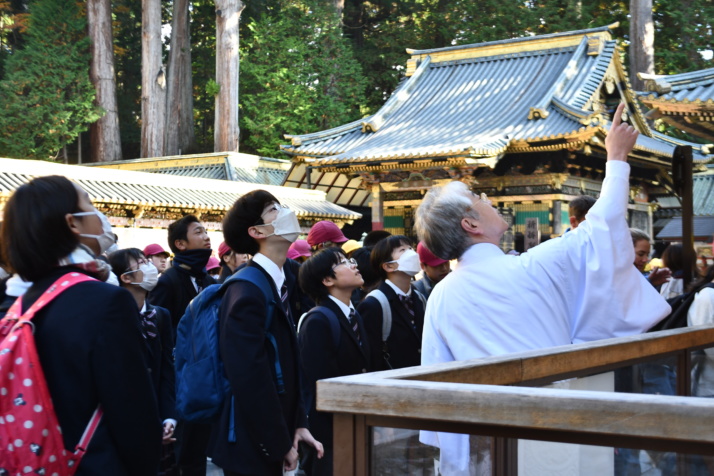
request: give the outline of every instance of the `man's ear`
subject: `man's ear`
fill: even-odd
[[[576,229],[579,224],[579,222],[575,216],[569,216],[569,220],[571,229]]]
[[[482,235],[482,230],[481,230],[479,221],[471,217],[463,217],[460,223],[463,230],[472,235]]]
[[[176,248],[180,250],[181,251],[185,251],[187,248],[187,244],[186,240],[181,239],[177,239],[174,243]]]

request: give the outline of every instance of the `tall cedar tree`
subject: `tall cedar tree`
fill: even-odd
[[[337,126],[363,117],[360,108],[365,102],[366,81],[348,43],[343,37],[336,21],[334,7],[307,0],[283,0],[268,7],[267,13],[249,23],[250,37],[243,41],[241,51],[241,82],[240,86],[242,151],[275,156],[279,145],[285,142],[283,135],[313,132]]]
[[[6,76],[0,84],[0,109],[3,113],[0,117],[0,156],[49,160],[55,159],[62,148],[76,138],[78,134],[88,129],[88,125],[100,118],[102,113],[93,104],[95,93],[88,74],[89,54],[89,41],[86,35],[86,21],[75,0],[37,0],[30,4],[30,16],[23,49],[15,51],[8,59],[6,66]]]

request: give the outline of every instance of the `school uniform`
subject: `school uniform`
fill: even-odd
[[[161,449],[161,423],[154,390],[147,369],[144,344],[136,314],[136,302],[127,290],[98,281],[90,281],[77,284],[64,291],[34,317],[35,337],[39,356],[62,432],[65,447],[74,450],[97,406],[101,404],[104,414],[78,468],[77,475],[142,476],[153,476],[157,474]],[[88,273],[73,267],[61,267],[36,282],[22,298],[23,311],[27,310],[53,282],[68,272]]]
[[[158,306],[154,306],[147,301],[140,313],[140,319],[155,312],[152,318],[155,322],[156,328],[155,332],[149,331],[149,335],[145,337],[147,356],[147,362],[153,386],[156,392],[162,423],[168,419],[176,420],[175,401],[175,371],[173,361],[174,338],[171,326],[171,319],[168,311]],[[145,328],[144,333],[148,333]]]
[[[376,371],[400,368],[421,365],[421,345],[424,322],[424,305],[413,289],[406,295],[389,281],[385,280],[378,289],[385,294],[389,303],[392,315],[392,326],[386,345],[389,356],[389,365],[384,357],[382,337],[383,312],[381,304],[373,297],[367,297],[359,305],[357,309],[364,322],[370,347],[372,368]],[[406,296],[409,305],[402,302],[402,295]],[[408,305],[413,309],[414,315],[409,311]]]
[[[315,311],[303,322],[299,335],[299,343],[304,375],[303,400],[309,408],[309,422],[312,435],[323,444],[325,452],[323,459],[317,459],[312,448],[303,468],[309,476],[325,476],[333,474],[333,419],[331,413],[317,412],[316,407],[316,382],[323,379],[369,372],[371,368],[370,346],[363,321],[352,305],[348,306],[329,295],[319,303],[323,306],[333,312],[339,323],[339,342],[336,343],[329,317],[321,311]],[[354,312],[350,319],[350,310]]]
[[[279,356],[275,355],[274,348],[267,337],[265,328],[267,305],[263,292],[252,283],[239,281],[229,284],[222,299],[219,315],[220,336],[219,348],[226,375],[231,385],[235,413],[231,421],[231,398],[227,399],[218,420],[213,426],[209,451],[214,463],[226,471],[243,475],[282,475],[284,457],[291,449],[296,428],[307,427],[307,414],[301,398],[300,361],[296,334],[291,312],[283,307],[280,290],[296,279],[289,267],[279,268],[264,255],[258,254],[247,264],[264,273],[271,286],[274,303],[273,316],[268,332],[275,338]],[[280,363],[284,386],[280,392],[276,381],[276,356]],[[231,427],[235,429],[235,442],[228,441]]]

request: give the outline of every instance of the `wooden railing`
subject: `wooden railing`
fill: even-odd
[[[334,475],[368,475],[370,466],[370,427],[383,427],[431,430],[496,437],[496,457],[493,462],[494,474],[517,474],[514,456],[509,454],[509,439],[524,439],[714,455],[714,399],[689,398],[691,361],[691,351],[714,346],[714,325],[612,339],[474,360],[357,375],[320,381],[317,385],[317,409],[334,413]],[[676,356],[678,396],[666,396],[537,388],[560,380],[587,376],[670,356]]]

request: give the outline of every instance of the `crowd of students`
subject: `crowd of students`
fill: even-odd
[[[67,273],[79,273],[94,278],[69,287],[33,319],[38,352],[62,431],[65,448],[75,447],[96,408],[103,408],[103,416],[76,473],[138,476],[164,474],[205,475],[207,456],[228,475],[280,475],[299,466],[309,475],[333,474],[332,415],[316,411],[316,382],[321,379],[585,341],[640,332],[667,313],[664,300],[653,300],[654,286],[643,287],[636,267],[643,238],[633,232],[633,249],[622,251],[631,238],[623,219],[628,185],[626,159],[633,133],[612,126],[608,150],[611,154],[601,200],[584,200],[585,212],[574,214],[573,231],[521,256],[504,255],[497,246],[505,224],[485,196],[475,196],[459,181],[428,193],[416,220],[422,241],[416,247],[408,237],[375,230],[360,244],[350,241],[332,221],[316,222],[304,241],[296,215],[267,191],[257,190],[239,197],[223,220],[224,239],[214,259],[210,238],[198,217],[187,215],[168,226],[169,252],[159,245],[109,251],[117,242],[106,217],[94,207],[84,189],[61,176],[39,177],[20,187],[7,202],[0,234],[2,266],[15,275],[7,284],[5,304],[19,298],[24,311]],[[177,326],[190,302],[204,289],[250,267],[270,284],[269,297],[251,280],[231,280],[223,289],[218,320],[219,352],[231,390],[214,422],[182,422],[176,413],[173,353]],[[421,440],[441,449],[442,474],[461,474],[468,465],[469,447],[459,435],[423,434]],[[714,291],[706,289],[698,297],[690,321],[694,325],[713,321]],[[676,273],[676,248],[664,258]],[[585,285],[596,278],[610,284],[596,289]],[[452,274],[449,259],[459,258],[459,269]],[[515,282],[521,287],[516,300],[509,290]],[[603,324],[601,316],[626,316]],[[709,382],[699,390],[710,395]],[[672,283],[665,293],[677,292]]]

